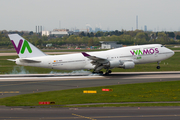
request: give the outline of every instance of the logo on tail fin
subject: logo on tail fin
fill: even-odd
[[[15,45],[14,41],[12,40],[11,41],[15,49],[16,49],[17,54],[19,54],[20,51],[21,50],[21,54],[24,54],[26,47],[29,53],[32,53],[32,50],[30,46],[26,40],[24,40],[24,44],[22,39],[19,41],[18,46]],[[23,45],[22,44],[23,44]],[[21,48],[22,47],[22,48]]]

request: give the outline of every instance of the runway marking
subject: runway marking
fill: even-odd
[[[29,84],[37,83],[50,82],[48,81],[38,81],[36,82],[29,82],[23,83],[13,84],[1,85],[0,84],[1,87],[6,86],[18,85]]]
[[[159,79],[166,78],[180,78],[180,74],[177,74],[173,75],[143,75],[133,76],[122,78],[123,79],[132,79],[130,78],[137,79],[145,79],[152,78],[150,79],[154,78],[155,80],[155,78]]]
[[[32,80],[30,81],[34,80],[39,81],[43,81],[51,79],[65,80],[72,79],[70,80],[75,79],[80,79],[78,80],[85,79],[90,79],[99,78],[103,78],[103,76],[70,76],[68,77],[20,77],[10,78],[12,77],[8,78],[0,78],[0,81],[27,81]],[[37,79],[39,80],[36,80]]]
[[[97,120],[90,117],[87,117],[80,115],[72,113],[72,115],[77,116],[81,118],[82,118],[93,120]]]
[[[52,120],[56,120],[63,119],[61,120],[67,119],[72,120],[73,119],[77,119],[80,117],[0,117],[0,119],[5,119],[3,120],[7,119],[20,120],[33,120],[37,119],[38,120],[43,119],[41,120],[45,119]]]
[[[19,93],[19,91],[3,91],[5,92],[0,91],[0,93]]]
[[[54,120],[58,119],[56,120],[63,119],[71,119],[69,120],[81,118],[92,120],[98,120],[94,118],[98,118],[101,119],[106,118],[110,119],[113,118],[111,119],[116,118],[132,118],[132,117],[136,118],[140,118],[151,117],[149,118],[158,117],[179,117],[180,115],[146,115],[130,116],[101,116],[87,117],[80,115],[72,113],[73,116],[77,116],[75,117],[0,117],[0,119],[10,119],[17,120],[22,119],[26,120],[39,119],[49,119]]]
[[[18,80],[11,80],[9,81],[10,82],[10,81],[23,81],[24,83],[17,83],[17,84],[6,84],[6,85],[0,85],[0,87],[3,87],[3,86],[13,86],[13,85],[33,84],[33,83],[45,83],[45,82],[52,82],[52,81],[67,81],[67,80],[72,80],[72,79],[65,79],[65,80],[63,80],[61,79],[61,80],[49,80],[48,78],[46,81],[45,79],[39,80],[38,76],[36,79],[38,79],[38,80],[35,81],[34,79],[30,80],[31,78],[28,79],[27,81],[26,80],[24,80],[24,78],[22,78],[23,80],[19,80],[17,78],[14,78]],[[6,82],[6,80],[1,80],[1,79],[3,79],[3,78],[0,78],[0,82],[4,82],[5,81]],[[81,80],[81,79],[78,79]],[[32,81],[32,82],[29,82]],[[9,78],[9,79],[11,79]],[[101,76],[100,76],[101,77]],[[12,78],[13,79],[13,78]],[[93,79],[93,78],[92,78]],[[82,80],[83,80],[83,79]],[[88,80],[88,79],[87,79]],[[30,80],[30,81],[29,80]]]
[[[138,118],[139,117],[152,117],[150,118],[157,117],[179,117],[180,115],[140,115],[136,116],[96,116],[91,118],[123,118],[134,117]]]

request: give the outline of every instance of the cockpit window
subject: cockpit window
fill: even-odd
[[[162,44],[161,47],[164,47]]]

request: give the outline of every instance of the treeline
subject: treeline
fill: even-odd
[[[61,38],[54,36],[55,37],[41,36],[41,34],[37,34],[32,32],[33,31],[29,32],[9,31],[0,31],[0,47],[3,48],[13,48],[12,44],[8,37],[8,34],[17,33],[33,44],[40,48],[44,48],[47,44],[52,44],[53,49],[54,48],[59,48],[76,47],[74,46],[82,47],[87,48],[85,47],[96,46],[100,46],[100,42],[98,41],[115,41],[120,44],[127,45],[131,45],[150,44],[157,44],[155,43],[162,44],[179,44],[180,36],[180,32],[145,32],[141,30],[130,31],[126,31],[122,30],[123,31],[114,30],[116,31],[104,32],[99,31],[95,33],[86,33],[82,32],[78,35],[74,35],[64,36]]]

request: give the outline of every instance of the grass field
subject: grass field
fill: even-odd
[[[48,92],[38,93],[14,96],[15,97],[9,97],[0,99],[0,105],[13,106],[37,106],[39,101],[51,101],[55,102],[56,105],[79,104],[90,103],[112,103],[133,102],[153,102],[174,101],[180,101],[180,91],[179,84],[180,86],[180,81],[171,81],[169,82],[164,82],[144,83],[132,84],[120,85],[106,86],[100,87],[82,88],[65,90]],[[177,104],[172,103],[164,104],[161,103],[157,104],[157,103],[153,105],[152,103],[148,104],[149,103],[143,103],[142,106],[149,106],[147,105],[154,106],[171,106],[176,105],[180,106],[180,103],[175,103]],[[95,90],[98,92],[95,94],[87,94],[83,93],[83,90]],[[110,92],[106,92],[102,91],[102,88],[110,88],[114,90]],[[118,104],[119,105],[112,105],[115,106],[124,106],[126,105],[122,105]],[[141,103],[136,105],[141,106]],[[136,104],[132,104],[133,107]],[[107,106],[112,106],[110,105],[104,105]]]
[[[19,66],[14,63],[14,62],[6,60],[9,59],[14,59],[19,57],[17,56],[0,56],[0,65],[1,69],[0,70],[0,74],[22,74],[29,73],[33,74],[42,73],[58,73],[69,72],[73,72],[71,71],[58,70],[43,68],[33,67],[23,66]],[[131,69],[127,69],[117,68],[111,70],[114,72],[137,72],[154,71],[180,71],[180,52],[176,52],[172,57],[166,60],[162,61],[160,65],[161,67],[161,69],[156,69],[157,63],[155,62],[156,63],[143,64],[135,65],[135,68]]]

